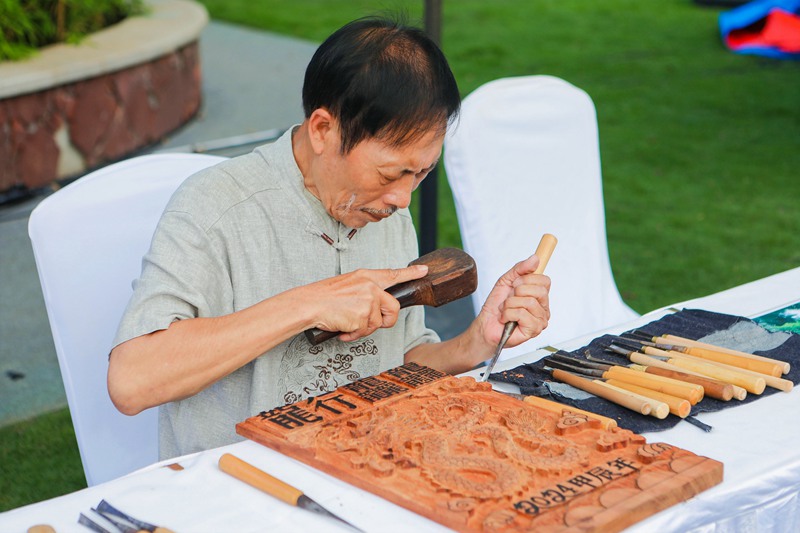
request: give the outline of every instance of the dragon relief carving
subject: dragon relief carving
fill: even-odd
[[[380,406],[356,416],[345,423],[323,427],[313,437],[315,449],[332,451],[358,469],[368,468],[372,476],[383,477],[393,475],[397,469],[415,469],[423,479],[436,489],[448,492],[455,498],[496,498],[525,489],[533,474],[563,474],[587,465],[585,453],[568,439],[543,432],[553,421],[536,410],[523,408],[503,414],[493,412],[491,406],[480,398],[480,393],[452,395],[444,386],[434,393],[410,399],[402,403]]]
[[[642,437],[619,427],[604,429],[597,420],[566,409],[555,413],[494,392],[490,384],[442,375],[430,380],[430,369],[405,365],[397,372],[360,380],[357,387],[338,387],[337,391],[253,417],[236,426],[239,433],[459,531],[510,533],[529,531],[557,531],[569,526],[581,530],[616,531],[722,481],[722,464],[663,443],[650,444]]]

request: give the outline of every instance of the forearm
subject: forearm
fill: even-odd
[[[308,306],[298,305],[289,293],[282,293],[244,310],[225,316],[213,318],[194,318],[174,322],[166,329],[132,339],[119,345],[111,352],[108,376],[108,386],[111,399],[121,412],[132,415],[150,407],[192,396],[227,375],[248,363],[270,349],[313,325],[305,311]]]
[[[399,312],[399,302],[385,291],[386,287],[422,277],[427,273],[427,266],[414,266],[400,269],[359,270],[288,290],[241,311],[217,318],[194,318],[175,322],[167,329],[132,339],[116,347],[111,353],[108,377],[109,394],[116,407],[123,413],[135,414],[146,408],[192,396],[286,340],[314,326],[327,331],[343,331],[342,340],[347,341],[368,335],[379,327],[393,327]]]
[[[471,370],[482,362],[490,358],[493,352],[493,347],[485,341],[477,321],[474,321],[467,330],[460,335],[449,340],[436,343],[429,343],[418,345],[405,354],[405,363],[414,362],[431,367],[450,374],[457,374]]]

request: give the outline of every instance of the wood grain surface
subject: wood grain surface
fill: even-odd
[[[466,377],[459,379],[413,363],[355,382],[324,395],[260,413],[236,425],[238,433],[458,531],[514,532],[523,531],[618,531],[661,510],[685,500],[723,481],[723,464],[664,443],[649,443],[641,436],[620,428],[604,429],[602,422],[577,412],[556,413],[493,391],[491,385]]]

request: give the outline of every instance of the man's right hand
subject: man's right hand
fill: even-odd
[[[409,267],[394,269],[362,269],[327,279],[295,289],[300,299],[299,305],[308,305],[314,310],[313,326],[326,331],[338,331],[345,332],[338,337],[344,341],[352,341],[370,334],[380,327],[393,327],[398,319],[400,303],[384,289],[394,285],[424,277],[428,270],[427,265],[415,265]]]
[[[132,415],[150,407],[192,396],[227,375],[284,341],[312,327],[333,331],[343,331],[342,340],[349,341],[368,335],[380,327],[391,327],[397,322],[400,303],[384,289],[393,285],[422,277],[428,272],[426,265],[398,269],[360,270],[285,291],[245,309],[219,317],[194,318],[175,321],[166,329],[133,338],[115,347],[111,352],[108,377],[110,398],[121,412]]]

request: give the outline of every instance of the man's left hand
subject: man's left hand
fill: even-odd
[[[499,279],[490,293],[477,318],[484,341],[495,348],[498,343],[506,322],[517,321],[517,327],[505,346],[511,347],[516,346],[538,335],[547,327],[550,316],[549,301],[550,278],[545,275],[534,273],[539,264],[539,258],[535,255],[518,263]]]

